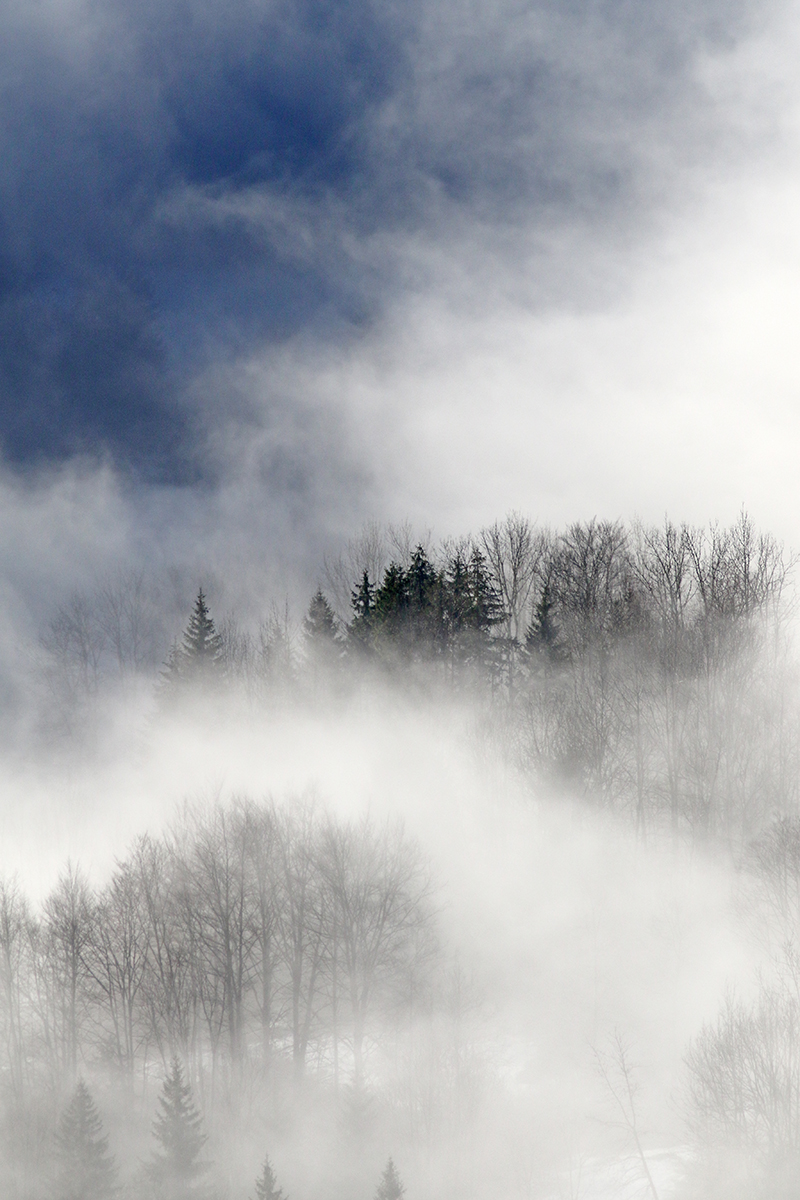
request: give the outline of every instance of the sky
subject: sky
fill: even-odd
[[[441,535],[467,533],[515,508],[552,524],[592,517],[730,521],[744,505],[758,524],[797,546],[800,536],[793,500],[800,435],[798,349],[800,151],[797,11],[780,0],[690,0],[667,6],[624,0],[583,3],[509,0],[189,0],[6,0],[0,7],[0,440],[2,448],[0,567],[23,607],[117,560],[185,557],[223,575],[268,562],[276,591],[286,571],[310,578],[327,551],[369,519],[405,521]]]

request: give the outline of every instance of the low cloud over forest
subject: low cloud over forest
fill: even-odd
[[[5,750],[4,792],[21,806],[16,823],[8,821],[0,907],[3,1187],[10,1196],[67,1198],[77,1177],[95,1195],[245,1197],[278,1188],[295,1197],[375,1195],[380,1186],[430,1198],[497,1190],[508,1196],[780,1196],[797,1175],[797,883],[800,879],[793,556],[744,514],[729,528],[590,521],[553,531],[514,513],[473,536],[434,542],[405,528],[373,525],[319,565],[319,583],[301,608],[266,600],[260,619],[216,605],[220,582],[127,571],[69,595],[43,620],[25,678],[24,744]]]

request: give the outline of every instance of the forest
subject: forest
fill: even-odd
[[[504,1195],[551,1200],[614,1197],[793,1197],[800,1181],[800,726],[792,555],[742,513],[732,527],[587,521],[555,532],[514,513],[472,537],[440,540],[373,524],[320,565],[318,585],[296,615],[287,601],[245,618],[223,605],[219,581],[120,573],[58,603],[43,629],[30,671],[28,741],[65,771],[113,752],[141,763],[155,739],[176,747],[191,729],[209,744],[230,730],[333,729],[343,720],[374,743],[373,718],[397,741],[406,716],[432,726],[447,713],[447,771],[473,779],[478,800],[463,799],[463,817],[510,829],[525,853],[520,879],[548,856],[548,821],[567,823],[551,851],[584,888],[577,861],[588,838],[604,860],[603,879],[671,889],[698,882],[698,924],[718,894],[746,962],[731,985],[676,1022],[668,1102],[617,1021],[599,1024],[596,978],[591,1041],[575,1088],[615,1134],[586,1134],[578,1152],[553,1094],[499,1064],[514,1055],[495,981],[471,957],[471,930],[460,932],[439,842],[457,841],[451,822],[461,800],[441,798],[420,746],[403,745],[401,757],[421,759],[418,792],[400,812],[371,803],[345,811],[327,795],[326,776],[256,793],[213,783],[203,796],[179,791],[159,828],[138,831],[101,879],[67,860],[54,888],[34,903],[17,875],[0,880],[0,1118],[2,1194],[18,1200],[75,1200],[79,1197],[282,1199],[478,1196],[490,1182]],[[531,1013],[560,1002],[557,975],[537,981]],[[554,935],[553,963],[574,958],[566,926]],[[608,1014],[625,1011],[623,982],[610,978]],[[500,902],[484,940],[506,937]],[[611,1162],[624,1165],[624,1178],[608,1183]]]

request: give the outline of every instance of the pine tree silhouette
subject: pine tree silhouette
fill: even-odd
[[[173,644],[161,675],[161,691],[170,695],[179,684],[208,681],[221,676],[223,667],[223,642],[210,614],[202,588],[200,588],[187,626],[180,642]]]
[[[191,664],[211,666],[219,665],[222,654],[222,640],[215,627],[214,622],[210,615],[202,588],[200,587],[189,622],[182,640],[182,649],[186,660]]]
[[[334,613],[322,590],[318,589],[311,601],[303,625],[304,640],[306,652],[310,659],[322,662],[333,662],[341,655],[341,640]]]
[[[554,602],[549,584],[545,582],[526,634],[525,645],[529,655],[539,655],[552,664],[558,664],[564,661],[566,657],[565,651],[560,639],[560,630],[553,617]]]
[[[210,1165],[198,1158],[207,1139],[202,1130],[202,1117],[193,1102],[189,1084],[185,1081],[180,1061],[175,1056],[165,1079],[153,1128],[154,1137],[162,1149],[155,1152],[147,1172],[160,1200],[186,1200],[203,1194],[202,1180]]]
[[[308,640],[313,641],[317,640],[333,642],[338,639],[338,631],[335,616],[327,599],[320,587],[313,597],[310,603],[308,611],[303,623],[304,634]]]
[[[405,1190],[400,1180],[398,1173],[391,1157],[390,1157],[385,1168],[375,1195],[375,1200],[402,1200]]]
[[[261,1173],[255,1183],[255,1200],[287,1200],[281,1188],[277,1188],[275,1174],[268,1157],[265,1158]]]
[[[117,1191],[115,1184],[117,1171],[113,1156],[108,1153],[108,1138],[104,1135],[102,1123],[85,1083],[80,1081],[71,1100],[62,1114],[56,1135],[56,1153],[57,1165],[55,1194],[56,1200],[109,1200]]]
[[[366,650],[371,639],[375,617],[374,607],[376,590],[370,579],[368,573],[365,569],[360,585],[351,592],[351,600],[353,612],[353,618],[351,623],[347,628],[347,633],[351,643],[362,650]]]

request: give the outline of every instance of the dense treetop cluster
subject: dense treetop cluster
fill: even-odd
[[[154,697],[156,722],[200,698],[240,715],[242,698],[253,712],[297,705],[341,705],[367,688],[390,688],[446,702],[449,696],[466,699],[482,712],[481,734],[538,786],[587,797],[630,816],[640,830],[663,824],[691,837],[721,836],[734,846],[748,841],[772,811],[788,811],[800,801],[800,706],[788,647],[791,561],[771,536],[758,532],[744,513],[732,527],[648,526],[591,520],[554,533],[514,514],[473,537],[434,545],[414,541],[407,531],[368,527],[339,557],[324,563],[323,578],[300,621],[274,608],[255,630],[242,627],[231,612],[216,620],[203,588],[196,595],[185,629],[169,646],[163,603],[137,574],[62,605],[45,635],[43,731],[81,737],[102,717],[107,689],[146,684]]]
[[[217,632],[201,591],[181,642],[175,644],[161,678],[159,694],[163,706],[200,682],[221,697],[230,686],[240,687],[257,703],[316,702],[380,683],[437,697],[468,696],[484,711],[483,730],[539,786],[564,790],[628,813],[641,831],[656,823],[701,838],[720,835],[735,846],[753,836],[772,810],[788,811],[798,800],[800,714],[787,646],[788,580],[791,563],[773,538],[757,532],[744,514],[732,528],[691,529],[666,522],[660,529],[591,520],[554,535],[515,515],[472,538],[431,549],[411,542],[383,545],[375,529],[350,547],[348,555],[326,566],[327,590],[317,589],[296,636],[286,622],[273,621],[254,638],[229,621]]]

